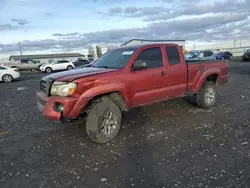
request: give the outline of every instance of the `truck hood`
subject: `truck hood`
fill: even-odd
[[[52,78],[53,80],[62,81],[71,81],[88,76],[95,75],[99,74],[104,73],[115,71],[118,69],[113,69],[99,68],[89,67],[87,68],[75,69],[61,72],[57,73],[54,73],[44,77],[43,80],[48,80],[46,79]]]

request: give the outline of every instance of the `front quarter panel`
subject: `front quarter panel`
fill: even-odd
[[[106,83],[108,84],[99,85],[89,89],[77,98],[79,98],[79,99],[71,113],[72,118],[73,116],[75,117],[79,116],[80,113],[83,107],[87,105],[87,103],[97,96],[114,92],[119,92],[122,96],[123,98],[127,109],[130,109],[131,107],[129,96],[126,85],[122,83]]]

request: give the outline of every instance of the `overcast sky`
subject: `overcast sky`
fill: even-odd
[[[142,0],[0,0],[0,56],[17,53],[19,49],[17,43],[21,41],[23,51],[28,53],[33,52],[61,52],[76,51],[80,52],[87,47],[89,42],[100,44],[104,47],[113,44],[120,44],[133,38],[152,39],[169,39],[202,40],[206,41],[219,40],[250,39],[250,0],[152,0],[148,1]]]

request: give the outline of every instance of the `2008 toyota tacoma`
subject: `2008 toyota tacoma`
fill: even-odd
[[[203,108],[207,108],[211,107],[216,103],[217,97],[217,86],[227,82],[228,78],[228,64],[227,60],[208,60],[203,61],[195,60],[185,61],[181,47],[175,44],[141,44],[141,45],[121,47],[108,52],[101,57],[90,67],[51,74],[41,79],[40,86],[40,91],[36,93],[36,98],[38,107],[45,117],[50,120],[59,120],[63,122],[68,122],[72,120],[77,119],[83,114],[87,114],[86,125],[86,131],[91,140],[98,143],[105,143],[110,141],[115,138],[118,133],[121,126],[122,118],[122,112],[130,110],[132,108],[170,99],[190,95],[196,96],[197,105]]]

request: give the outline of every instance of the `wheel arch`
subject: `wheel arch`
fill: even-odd
[[[52,70],[54,69],[50,66],[45,66],[44,69],[45,71],[48,67],[49,68]]]
[[[206,82],[211,82],[213,83],[217,86],[219,82],[219,79],[220,73],[216,71],[217,72],[210,72],[205,74],[200,78],[198,83],[197,86],[196,90],[198,93]]]
[[[101,100],[105,100],[105,98],[111,99],[113,101],[118,105],[122,112],[123,111],[128,111],[130,108],[130,102],[127,91],[122,83],[118,83],[116,84],[112,84],[112,87],[107,85],[103,85],[89,90],[84,93],[80,96],[78,101],[75,105],[72,111],[70,116],[74,117],[78,117],[81,114],[86,112],[90,109],[92,104]]]

